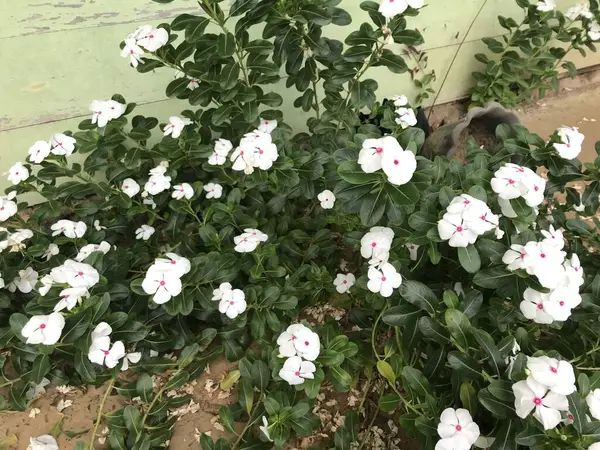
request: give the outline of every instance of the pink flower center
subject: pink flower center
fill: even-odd
[[[122,188],[127,189],[130,187],[127,185],[126,185]]]
[[[133,56],[134,52],[133,50],[132,50],[130,50],[130,54],[132,54]]]
[[[460,432],[462,429],[461,425],[456,425],[455,428],[457,432]]]
[[[149,34],[149,38],[153,39],[154,37],[155,36],[151,34],[150,36]]]
[[[171,260],[171,264],[173,265],[177,263],[176,262],[175,260]]]
[[[160,286],[165,286],[165,284],[166,284],[164,280],[159,282]]]
[[[518,173],[519,172],[523,173],[524,171],[524,167],[523,169],[522,167],[518,169]]]
[[[294,376],[300,376],[300,372],[298,371],[297,370],[294,374],[296,375]]]
[[[269,125],[269,121],[267,121],[266,120],[265,125]]]
[[[540,304],[537,304],[537,309],[542,310],[544,309],[544,307],[542,303],[538,303]]]
[[[556,374],[558,372],[556,368],[555,367],[551,367],[550,370],[552,373]]]
[[[386,281],[386,277],[385,276],[381,278],[381,281],[384,282]]]
[[[457,228],[456,226],[456,230],[457,232],[461,232],[463,231],[463,227],[462,226],[458,226]]]
[[[263,149],[262,151],[260,148],[258,153],[262,155],[264,153]]]
[[[486,220],[486,216],[484,215],[479,218],[484,221]]]
[[[293,341],[296,340],[296,336],[292,336],[291,340]]]
[[[84,274],[85,273],[81,271],[79,272],[78,273],[79,276],[83,276]]]
[[[537,406],[541,405],[542,403],[542,399],[538,397],[536,397],[533,399],[533,403]]]
[[[570,144],[566,144],[566,147],[569,148],[570,148]]]
[[[510,180],[509,178],[508,183],[512,185],[513,183],[514,185],[515,181],[511,179]]]
[[[240,155],[244,156],[242,155],[244,155],[244,151],[242,151],[244,150],[240,151]]]
[[[110,351],[106,350],[102,352],[105,354],[103,355],[108,356],[109,354],[109,352]]]
[[[383,152],[383,148],[379,147],[377,148],[376,149],[376,153],[381,154]]]
[[[376,242],[374,242],[370,245],[374,248],[377,246]]]
[[[520,253],[520,259],[523,260],[525,258],[526,254],[524,253]]]
[[[345,280],[344,279],[343,284],[347,284],[348,282],[349,281]]]
[[[309,346],[310,345],[308,341],[305,341],[304,344],[305,346]]]
[[[468,200],[464,200],[463,204],[464,203],[466,205],[470,204],[470,201]]]
[[[394,164],[397,165],[399,164],[399,161],[398,160],[394,160]]]
[[[538,186],[534,186],[534,191],[537,191],[535,192],[539,191],[539,187]]]
[[[575,272],[578,272],[580,268],[581,267],[576,267],[574,268]]]
[[[546,258],[546,254],[544,253],[543,253],[539,256],[542,258]]]
[[[571,420],[574,420],[574,415],[570,414],[568,414],[568,418]]]
[[[46,328],[46,324],[41,324],[40,326],[40,330],[41,328],[42,330]]]
[[[230,305],[234,305],[236,303],[234,301],[230,301]]]

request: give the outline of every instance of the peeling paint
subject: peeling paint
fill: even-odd
[[[34,20],[40,19],[44,16],[41,14],[33,14],[29,16],[24,18],[23,19],[18,21],[19,23]]]
[[[84,6],[83,4],[65,4],[61,2],[55,5],[54,6],[54,7],[59,8],[80,8]]]
[[[39,92],[44,90],[49,87],[49,84],[45,82],[37,82],[39,83],[34,83],[29,85],[26,89],[23,90],[26,92]]]
[[[92,21],[97,19],[106,18],[111,18],[119,16],[119,12],[107,12],[105,13],[98,13],[88,16],[76,16],[74,19],[67,23],[67,25],[75,25],[89,21]]]

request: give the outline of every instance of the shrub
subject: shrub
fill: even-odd
[[[221,409],[220,421],[232,433],[234,420],[247,423],[234,444],[201,436],[202,449],[281,447],[293,436],[310,436],[320,425],[311,408],[325,384],[343,393],[360,386],[364,396],[357,411],[348,411],[331,444],[342,450],[365,438],[377,415],[389,413],[427,449],[466,449],[475,444],[494,448],[587,448],[600,437],[600,376],[598,372],[600,285],[596,212],[600,190],[600,163],[583,165],[577,160],[584,138],[576,129],[561,128],[547,141],[519,126],[497,128],[498,148],[484,149],[469,141],[466,164],[440,156],[431,161],[419,155],[425,136],[404,96],[381,105],[376,102],[377,81],[365,77],[369,67],[385,66],[395,73],[407,71],[403,60],[386,47],[392,42],[415,43],[421,35],[407,28],[406,15],[417,13],[418,0],[360,4],[374,23],[363,23],[342,42],[323,37],[322,26],[350,24],[350,16],[335,1],[235,1],[227,15],[217,1],[203,1],[204,16],[180,15],[169,25],[142,27],[124,41],[121,53],[143,72],[165,67],[183,72],[167,86],[167,95],[187,100],[194,107],[160,125],[165,135],[157,144],[150,138],[160,119],[132,114],[136,107],[119,96],[91,103],[92,119],[81,122],[78,132],[59,134],[31,146],[29,162],[10,169],[11,187],[0,207],[4,222],[1,271],[7,286],[0,298],[3,387],[9,388],[6,408],[25,410],[35,390],[49,381],[56,384],[109,383],[93,431],[96,436],[104,403],[110,392],[141,400],[107,416],[110,448],[148,449],[165,445],[177,417],[169,412],[189,402],[187,397],[165,395],[194,378],[220,354],[239,365],[220,383],[224,389],[236,387],[238,403]],[[283,97],[262,87],[282,80],[284,70],[286,86],[301,91],[294,105],[312,113],[306,131],[294,135],[279,109]],[[327,305],[343,311],[341,319],[312,324],[305,310]],[[35,192],[46,200],[28,211],[14,197]],[[358,121],[363,107],[381,114],[380,127]],[[167,371],[167,379],[155,387],[151,375]],[[583,195],[566,184],[584,181]],[[263,26],[261,39],[250,39],[250,33]],[[365,401],[375,387],[375,408]],[[535,173],[539,167],[549,168],[545,179]],[[128,367],[136,377],[119,377]],[[175,352],[176,360],[159,355]]]

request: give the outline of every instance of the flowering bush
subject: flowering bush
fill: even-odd
[[[164,445],[178,416],[169,412],[187,403],[188,397],[165,395],[194,378],[220,355],[238,364],[221,385],[237,388],[237,404],[220,408],[220,423],[234,433],[234,420],[247,423],[233,443],[201,436],[202,449],[281,448],[294,436],[309,436],[319,428],[319,418],[311,412],[316,398],[326,385],[342,392],[361,389],[364,397],[357,411],[349,410],[331,445],[342,450],[363,439],[379,413],[388,413],[428,449],[593,448],[600,435],[600,375],[598,371],[600,287],[596,214],[600,189],[600,163],[582,165],[577,159],[584,138],[574,129],[560,129],[547,141],[519,126],[498,128],[499,148],[485,149],[469,141],[466,164],[440,156],[430,161],[419,154],[425,137],[402,95],[383,105],[376,104],[377,81],[365,77],[370,67],[383,65],[396,74],[408,70],[388,45],[420,41],[420,33],[406,28],[406,18],[424,4],[417,0],[362,2],[373,23],[364,23],[342,43],[322,36],[324,25],[350,25],[351,17],[332,0],[308,1],[236,0],[227,14],[217,1],[202,0],[203,16],[183,14],[169,24],[143,27],[124,40],[122,54],[138,71],[179,70],[166,92],[194,106],[160,125],[164,135],[158,143],[150,138],[160,119],[132,114],[136,107],[119,96],[91,103],[92,118],[81,122],[78,130],[33,143],[28,163],[14,165],[8,175],[13,185],[2,198],[1,275],[8,285],[0,294],[2,387],[9,389],[3,408],[26,409],[39,387],[48,384],[108,383],[89,448],[93,447],[105,399],[113,392],[139,400],[107,416],[109,448],[149,449]],[[306,131],[293,135],[280,110],[282,96],[263,87],[280,81],[285,70],[287,86],[301,91],[294,105],[312,113]],[[332,303],[345,312],[335,320],[311,322],[306,309]],[[362,108],[380,111],[384,129],[358,121]],[[21,195],[35,192],[47,200],[27,212]],[[33,448],[56,444],[50,435],[31,440]],[[586,181],[582,196],[566,183]],[[167,371],[166,379],[155,386],[150,375]],[[549,169],[545,179],[536,174],[540,166]],[[133,377],[119,376],[129,368]]]
[[[486,67],[482,71],[472,72],[477,85],[471,91],[471,100],[473,105],[484,105],[491,101],[496,101],[508,107],[512,107],[520,103],[528,101],[533,97],[542,98],[549,89],[558,90],[559,70],[564,68],[572,78],[576,75],[577,69],[573,63],[564,60],[572,50],[577,50],[585,57],[587,50],[596,51],[595,43],[600,40],[600,16],[598,0],[586,0],[582,3],[575,4],[563,12],[557,9],[556,0],[514,0],[523,11],[523,20],[519,23],[510,17],[498,16],[498,22],[509,33],[500,40],[490,37],[482,39],[491,53],[498,54],[499,58],[489,58],[484,53],[476,54],[475,58]]]

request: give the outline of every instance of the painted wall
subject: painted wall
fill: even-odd
[[[35,140],[46,139],[54,132],[75,128],[78,122],[89,115],[88,106],[91,100],[107,98],[117,91],[138,104],[140,113],[164,118],[185,108],[184,101],[165,99],[164,88],[173,75],[166,68],[151,74],[139,74],[120,57],[118,46],[125,36],[138,26],[148,23],[158,24],[185,12],[198,13],[196,0],[177,0],[164,6],[147,0],[1,0],[0,5],[0,140],[0,173],[6,171],[14,162],[25,159],[29,147]],[[425,38],[424,48],[429,54],[429,69],[434,69],[438,80],[435,89],[444,77],[461,41],[480,7],[486,0],[430,0],[417,18],[409,18],[409,26],[421,30]],[[488,0],[460,51],[438,102],[452,101],[465,95],[471,83],[470,73],[479,66],[472,55],[485,50],[481,37],[502,35],[503,31],[496,21],[497,14],[518,18],[519,11],[512,0]],[[406,94],[415,96],[416,92],[408,75],[393,75],[383,68],[376,68],[369,76],[379,80],[381,95]],[[342,6],[352,14],[354,24],[343,28],[330,27],[333,37],[342,38],[368,17],[359,7],[360,0],[343,0]],[[585,59],[573,53],[573,60],[579,68],[600,63],[600,55],[592,54]],[[296,112],[288,115],[288,120],[294,126],[302,126],[304,120]],[[558,0],[559,5],[564,11],[574,0]],[[6,187],[5,178],[1,177],[0,188]]]

